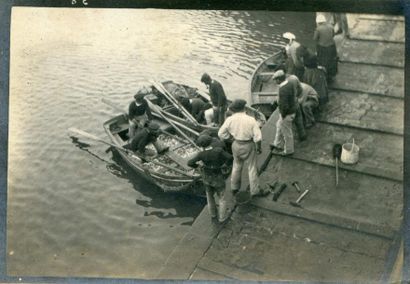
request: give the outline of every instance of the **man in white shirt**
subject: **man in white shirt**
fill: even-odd
[[[246,101],[239,99],[233,102],[229,108],[233,113],[233,115],[227,118],[219,130],[218,133],[219,138],[223,140],[233,139],[232,148],[233,159],[234,157],[231,179],[231,188],[234,194],[240,190],[241,186],[241,176],[244,163],[248,162],[248,170],[251,196],[256,196],[260,194],[259,182],[257,168],[257,154],[261,154],[261,149],[262,133],[255,119],[245,113],[245,109]]]

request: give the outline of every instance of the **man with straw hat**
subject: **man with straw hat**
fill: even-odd
[[[259,182],[257,170],[257,154],[261,154],[261,147],[262,133],[255,119],[245,113],[245,109],[246,101],[241,99],[235,99],[232,103],[229,108],[233,114],[229,116],[221,127],[218,133],[219,138],[223,140],[233,139],[232,146],[232,153],[234,158],[231,179],[231,189],[235,195],[241,188],[241,180],[242,170],[245,163],[248,163],[248,170],[251,196],[258,196],[260,193]]]
[[[289,41],[285,48],[286,49],[287,61],[287,68],[286,68],[288,73],[291,74],[295,75],[300,79],[302,78],[304,70],[303,58],[307,52],[308,52],[306,48],[296,41],[296,38],[294,34],[289,32],[285,32],[283,35],[284,38],[289,40]]]

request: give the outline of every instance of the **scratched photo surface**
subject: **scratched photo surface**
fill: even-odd
[[[337,47],[340,60],[338,74],[329,87],[329,102],[314,127],[307,130],[308,140],[301,142],[295,139],[295,154],[290,158],[273,156],[260,178],[262,188],[278,179],[289,187],[276,202],[272,200],[272,194],[252,201],[252,206],[235,208],[230,221],[221,227],[210,222],[206,213],[206,200],[200,197],[164,193],[135,172],[104,143],[71,136],[67,129],[74,126],[109,142],[102,123],[118,114],[118,108],[126,111],[141,82],[153,79],[160,81],[171,80],[206,90],[199,79],[205,71],[222,83],[228,99],[242,98],[252,103],[250,84],[254,72],[261,62],[289,43],[281,34],[291,32],[309,49],[314,50],[315,12],[165,10],[161,9],[81,9],[13,7],[11,23],[7,225],[7,275],[14,276],[98,277],[105,278],[243,280],[376,281],[386,277],[387,256],[402,220],[403,194],[404,17],[378,15],[348,14],[346,18],[349,27],[350,39],[338,34]],[[344,165],[339,161],[339,186],[335,188],[335,161],[332,155],[332,144],[353,142],[361,148],[357,165]],[[276,124],[269,120],[263,134],[263,152],[257,159],[267,159]],[[294,181],[310,191],[299,209],[288,204],[300,195],[292,185]],[[118,106],[117,110],[102,102],[103,97]]]

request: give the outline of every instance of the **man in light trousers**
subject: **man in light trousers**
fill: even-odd
[[[294,137],[292,127],[293,120],[295,119],[297,107],[296,89],[286,78],[286,76],[283,70],[279,70],[274,73],[273,78],[279,86],[279,91],[278,100],[276,104],[279,108],[279,118],[276,125],[276,135],[273,144],[270,145],[272,149],[272,153],[284,156],[292,155],[294,152]]]
[[[248,163],[248,169],[251,197],[260,195],[259,181],[257,169],[257,154],[261,154],[261,144],[262,136],[261,131],[255,119],[245,113],[245,109],[246,101],[239,99],[233,102],[229,108],[233,113],[233,115],[227,118],[221,127],[218,133],[219,138],[223,140],[233,139],[232,147],[233,163],[231,178],[231,188],[234,195],[241,189],[241,180],[242,170],[245,163]]]

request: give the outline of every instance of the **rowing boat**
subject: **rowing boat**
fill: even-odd
[[[191,194],[203,196],[204,192],[203,187],[201,186],[199,170],[191,168],[187,166],[187,161],[200,150],[187,140],[168,132],[170,126],[166,121],[155,118],[154,121],[160,125],[161,133],[157,140],[164,145],[169,147],[169,151],[164,154],[158,155],[153,145],[149,143],[146,148],[146,153],[143,158],[136,153],[125,149],[124,147],[128,142],[128,120],[126,116],[122,114],[110,119],[103,124],[106,133],[111,141],[110,145],[115,149],[124,160],[134,171],[162,189],[165,192],[175,192]]]
[[[251,106],[255,109],[261,112],[268,118],[270,117],[273,111],[272,107],[272,103],[278,95],[278,86],[274,80],[272,80],[272,76],[275,70],[279,65],[283,63],[284,59],[282,52],[278,52],[264,60],[259,64],[253,73],[251,80],[249,89],[251,94]]]

